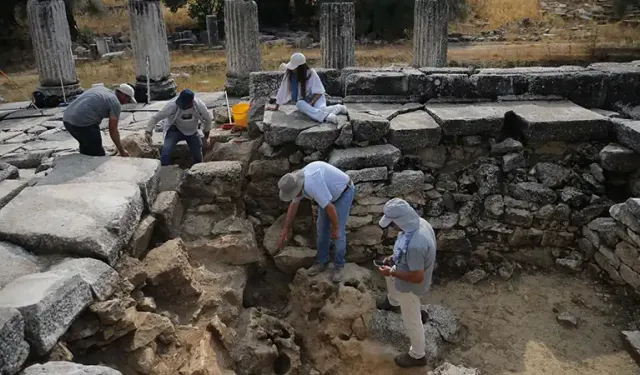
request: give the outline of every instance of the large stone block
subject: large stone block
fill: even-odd
[[[592,71],[577,67],[560,67],[555,71],[539,72],[528,76],[529,85],[528,92],[533,95],[548,96],[557,96],[566,98],[579,105],[585,106],[588,108],[601,108],[605,105],[606,92],[603,88],[606,75],[602,72]]]
[[[640,365],[640,331],[622,331],[622,336],[626,346],[628,353],[634,358],[636,362]]]
[[[389,131],[390,123],[386,118],[379,116],[361,112],[354,112],[349,114],[353,129],[353,136],[356,141],[377,141],[385,137],[388,131]]]
[[[212,239],[207,238],[198,240],[187,244],[190,258],[203,263],[213,262],[234,265],[243,265],[263,261],[262,251],[258,247],[252,225],[248,220],[239,218],[232,217],[224,220],[216,224],[211,232],[216,237]]]
[[[51,267],[49,271],[54,273],[76,275],[80,276],[91,288],[96,299],[100,301],[104,301],[112,295],[119,280],[119,274],[112,268],[103,262],[96,259],[88,258],[78,258],[74,259],[67,259]]]
[[[407,75],[401,72],[377,71],[372,72],[365,72],[352,74],[347,77],[345,90],[347,95],[380,95],[403,96],[407,96],[408,90],[408,82]]]
[[[503,128],[506,110],[504,106],[497,104],[444,104],[426,104],[425,109],[436,121],[440,126],[444,135],[450,136],[479,135],[494,135],[499,133]]]
[[[289,143],[294,143],[300,132],[319,124],[307,116],[301,113],[293,106],[281,106],[279,111],[265,111],[263,122],[264,141],[271,146],[277,146]]]
[[[45,264],[35,256],[22,248],[13,244],[6,242],[0,242],[0,289],[12,281],[22,276],[43,271]]]
[[[376,167],[372,168],[368,168],[359,170],[350,170],[345,172],[351,179],[355,184],[362,182],[373,181],[382,181],[387,179],[388,175],[388,171],[386,167]]]
[[[53,185],[39,186],[27,188],[0,211],[0,238],[13,242],[38,254],[74,254],[102,259],[111,264],[117,259],[120,251],[129,240],[135,229],[143,210],[143,200],[138,186],[128,182],[103,182],[96,183]]]
[[[24,320],[19,311],[13,308],[0,308],[0,373],[11,375],[16,374],[20,369],[27,358],[29,353],[29,346],[24,337]]]
[[[286,247],[274,257],[274,263],[279,270],[287,274],[294,275],[298,269],[312,266],[316,258],[317,251],[306,247]]]
[[[603,116],[566,101],[558,102],[525,102],[513,103],[512,111],[514,115],[515,125],[528,141],[567,141],[571,142],[607,139],[610,124],[610,120]]]
[[[281,71],[261,71],[259,72],[251,72],[249,75],[249,94],[252,99],[262,97],[270,97],[276,93],[281,83],[285,73]]]
[[[336,69],[324,68],[315,68],[316,72],[324,86],[327,94],[331,96],[343,96],[343,91],[341,81],[341,74],[340,70]]]
[[[632,172],[640,167],[640,159],[638,154],[634,151],[623,146],[614,143],[610,143],[599,152],[601,166],[606,170],[616,172]]]
[[[151,207],[157,194],[160,170],[160,164],[158,160],[135,158],[109,157],[94,157],[78,154],[74,154],[57,158],[54,162],[54,168],[47,176],[39,181],[37,185],[54,185],[89,182],[94,183],[129,182],[137,184],[140,188],[147,207]]]
[[[618,143],[627,147],[637,152],[640,152],[640,121],[629,120],[621,119],[612,119],[613,124],[613,128],[615,132]]]
[[[435,98],[472,98],[476,96],[476,90],[468,74],[439,74],[432,74],[427,76],[427,91],[428,99]]]
[[[343,170],[354,169],[360,169],[384,166],[392,170],[401,157],[401,151],[394,146],[389,144],[384,145],[380,145],[358,148],[336,149],[331,152],[328,159],[329,163]]]
[[[79,275],[65,274],[60,274],[53,272],[46,272],[24,276],[13,281],[0,291],[0,307],[8,307],[18,309],[25,320],[25,338],[38,355],[43,355],[53,348],[57,341],[67,330],[73,321],[85,308],[92,301],[91,288]]]
[[[148,215],[142,219],[138,225],[129,243],[127,250],[128,254],[136,258],[140,258],[146,251],[153,235],[153,231],[154,231],[157,220],[153,215]]]
[[[499,96],[512,95],[521,95],[527,92],[528,86],[528,82],[524,72],[513,69],[480,69],[477,74],[472,75],[470,79],[475,88],[479,96],[487,98],[495,98]]]
[[[640,85],[640,66],[633,63],[608,63],[595,63],[588,66],[590,70],[598,71],[606,73],[603,90],[606,92],[606,100],[605,107],[615,108],[616,106],[638,104],[637,90]]]
[[[423,171],[409,170],[405,170],[400,172],[394,172],[391,177],[391,183],[387,186],[383,187],[378,193],[378,195],[393,197],[416,191],[422,191],[424,188],[424,181],[425,177]]]
[[[334,143],[340,134],[340,131],[335,124],[323,123],[305,130],[299,133],[295,141],[296,145],[306,149],[323,151],[329,149]]]
[[[86,366],[81,364],[63,361],[54,361],[43,364],[35,364],[25,369],[20,375],[123,375],[120,371],[104,366]]]
[[[217,197],[224,196],[239,197],[242,192],[242,186],[244,181],[243,166],[241,162],[235,161],[222,161],[220,162],[209,162],[196,164],[189,169],[187,173],[183,188],[187,194],[204,197]]]
[[[426,147],[434,147],[439,144],[442,134],[441,128],[438,124],[427,112],[421,111],[417,111],[399,115],[391,120],[388,139],[390,143],[402,150],[414,150]]]
[[[180,226],[183,215],[183,208],[178,193],[174,191],[167,191],[159,194],[151,209],[151,213],[156,217],[157,221],[155,225],[156,231],[161,233],[163,238],[174,238],[179,236]]]

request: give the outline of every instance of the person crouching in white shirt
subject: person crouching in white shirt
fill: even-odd
[[[160,159],[162,166],[170,165],[171,159],[171,155],[179,141],[185,140],[193,157],[194,163],[200,163],[203,159],[203,144],[205,150],[210,148],[209,134],[212,127],[212,115],[208,110],[205,104],[199,99],[195,95],[191,90],[185,88],[176,99],[169,102],[157,113],[149,120],[145,133],[145,137],[147,142],[151,143],[153,129],[158,122],[162,121],[165,135]],[[198,130],[202,124],[204,138],[201,139]]]
[[[285,66],[287,70],[279,88],[276,98],[276,104],[273,106],[266,106],[267,110],[277,111],[280,105],[290,102],[295,102],[298,110],[312,119],[317,122],[338,123],[338,114],[347,114],[347,108],[343,105],[326,106],[325,89],[316,71],[308,67],[305,56],[300,53],[294,53],[289,61]]]

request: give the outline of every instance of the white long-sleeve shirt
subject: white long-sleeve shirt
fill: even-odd
[[[175,125],[184,135],[194,135],[198,130],[199,123],[203,125],[203,132],[209,132],[212,127],[213,116],[209,111],[204,103],[199,98],[195,97],[191,108],[184,110],[180,109],[176,103],[176,98],[169,102],[149,120],[146,129],[147,132],[152,132],[156,124],[162,120],[167,119],[167,126]]]
[[[309,75],[306,84],[306,95],[309,96],[319,94],[325,95],[325,89],[317,73],[314,69],[309,69]],[[289,76],[285,74],[282,81],[276,96],[276,103],[279,105],[283,105],[292,100],[292,91]],[[304,100],[301,94],[300,85],[298,82],[298,100]],[[291,73],[295,75],[295,72]]]

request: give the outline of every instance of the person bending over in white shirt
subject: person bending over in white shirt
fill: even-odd
[[[267,110],[277,111],[280,105],[290,102],[295,102],[298,110],[317,122],[326,122],[338,124],[338,114],[347,114],[347,108],[343,105],[326,106],[325,89],[316,71],[308,67],[305,56],[300,53],[294,53],[289,61],[285,66],[287,70],[279,89],[276,98],[276,104],[273,106],[266,106]]]
[[[184,89],[176,99],[169,102],[156,114],[149,120],[145,133],[145,137],[147,142],[151,143],[153,129],[158,122],[162,121],[165,134],[160,160],[163,166],[169,165],[171,160],[171,155],[179,141],[185,140],[193,157],[195,164],[203,161],[203,143],[205,151],[210,148],[209,134],[212,127],[212,115],[208,110],[205,104],[199,99],[195,95],[190,89]],[[201,139],[198,130],[201,124],[203,128],[204,138]]]

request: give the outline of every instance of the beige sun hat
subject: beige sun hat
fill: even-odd
[[[279,194],[280,199],[285,202],[289,202],[293,200],[299,194],[303,187],[304,181],[304,173],[301,169],[293,172],[285,174],[278,182]]]

